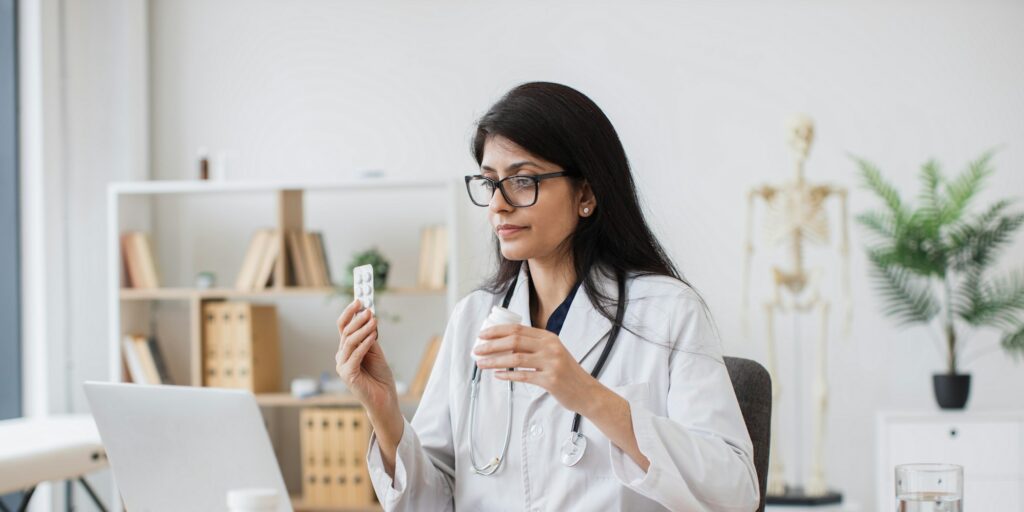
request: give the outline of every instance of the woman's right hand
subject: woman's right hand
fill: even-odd
[[[342,313],[337,322],[340,335],[339,350],[336,357],[337,364],[336,371],[348,388],[364,406],[371,417],[384,417],[398,407],[398,399],[394,378],[377,338],[377,320],[368,308],[360,312],[360,303],[355,299]]]

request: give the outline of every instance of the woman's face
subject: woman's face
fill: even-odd
[[[567,176],[551,178],[540,181],[536,203],[528,207],[515,207],[510,205],[496,188],[488,206],[488,213],[490,224],[497,234],[502,255],[508,260],[547,259],[560,256],[561,245],[575,229],[580,217],[592,215],[595,207],[593,195],[586,184],[579,188],[573,187],[573,178]],[[512,141],[502,136],[490,136],[485,143],[481,165],[481,174],[494,180],[499,180],[512,175],[537,175],[563,171],[559,166],[534,156]]]

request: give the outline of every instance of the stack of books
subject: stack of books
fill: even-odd
[[[328,287],[332,285],[330,272],[322,232],[308,232],[288,231],[286,235],[286,244],[288,249],[289,273],[291,277],[290,284],[302,287]]]
[[[254,393],[278,392],[281,388],[280,349],[276,306],[233,302],[209,302],[202,304],[203,326],[202,331],[204,386],[247,389]]]
[[[419,270],[417,282],[418,287],[430,289],[441,289],[446,287],[448,255],[448,234],[445,226],[441,225],[425,227],[421,233],[419,264]]]
[[[124,288],[159,288],[159,277],[153,249],[147,234],[143,232],[127,231],[121,234],[120,238],[122,258],[122,280]]]
[[[243,291],[263,289],[274,284],[275,274],[274,270],[279,258],[283,258],[285,263],[284,286],[315,287],[331,287],[330,272],[322,235],[320,232],[283,231],[274,229],[260,229],[252,237],[235,284],[236,289]]]
[[[128,380],[135,383],[156,385],[163,384],[173,384],[168,371],[166,361],[155,338],[149,337],[139,334],[126,334],[122,340],[122,350],[123,358],[127,371]]]
[[[300,413],[300,444],[302,456],[303,502],[307,507],[367,507],[377,504],[375,493],[370,482],[365,460],[371,429],[365,414],[360,408],[303,408]]]

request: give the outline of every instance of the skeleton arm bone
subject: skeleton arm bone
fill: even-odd
[[[852,325],[852,303],[850,273],[850,267],[848,221],[848,210],[847,206],[848,192],[846,188],[839,187],[834,189],[839,198],[840,204],[840,227],[841,237],[840,242],[841,270],[841,290],[843,303],[842,320],[842,337],[848,340]]]

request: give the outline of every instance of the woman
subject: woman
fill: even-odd
[[[643,219],[626,156],[613,126],[596,104],[575,89],[553,83],[528,83],[511,90],[480,119],[472,146],[481,173],[466,178],[470,199],[485,210],[496,233],[497,271],[489,283],[461,300],[453,310],[432,374],[411,424],[401,414],[392,374],[377,340],[377,320],[353,301],[338,319],[340,338],[337,372],[363,404],[374,429],[367,456],[373,486],[385,510],[612,510],[751,511],[757,508],[759,496],[751,442],[723,361],[720,345],[702,300],[674,268]],[[498,325],[479,331],[494,306],[503,304],[523,318],[522,323]],[[480,376],[476,412],[472,415],[470,383],[477,371]]]

